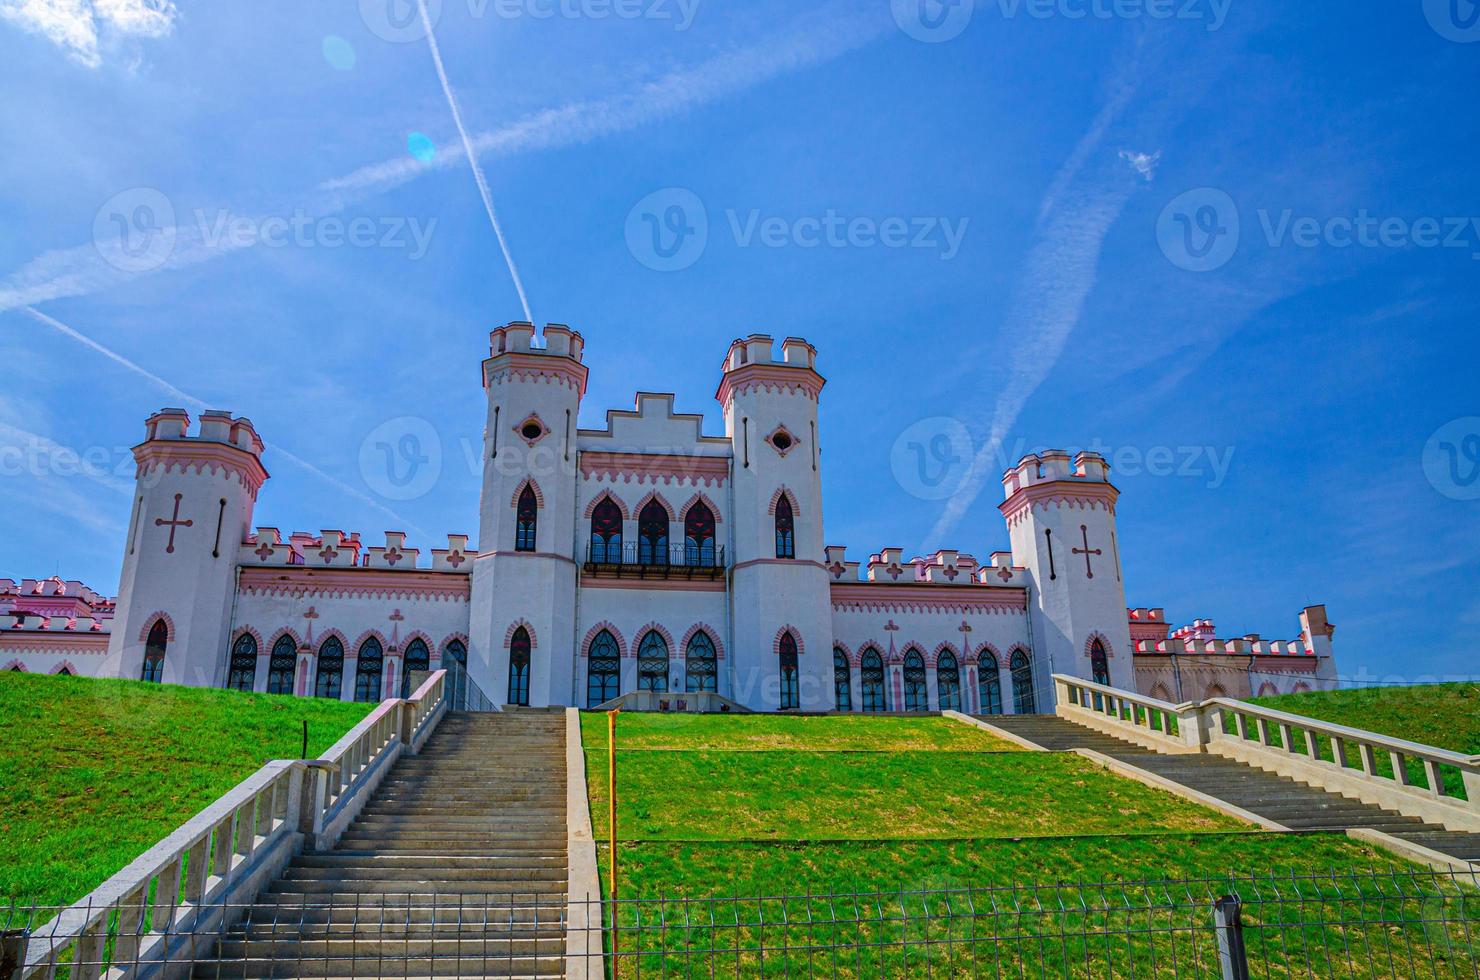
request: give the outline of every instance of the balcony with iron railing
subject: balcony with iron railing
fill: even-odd
[[[655,545],[646,542],[634,543],[592,541],[588,542],[584,573],[595,576],[676,579],[701,579],[712,580],[722,578],[725,572],[725,549],[711,544]]]

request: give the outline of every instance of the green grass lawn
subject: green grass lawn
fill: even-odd
[[[370,711],[369,705],[133,682],[4,672],[0,674],[0,899],[47,905],[74,902],[270,759],[300,757],[303,721],[309,723],[309,756],[320,754]]]
[[[734,752],[803,749],[810,751],[858,751],[873,752],[909,750],[1020,751],[1017,745],[965,724],[938,717],[901,717],[846,715],[795,716],[763,714],[741,716],[735,715],[671,715],[630,713],[621,717],[619,749],[694,751],[708,749]],[[607,716],[588,712],[582,714],[584,744],[606,746]]]

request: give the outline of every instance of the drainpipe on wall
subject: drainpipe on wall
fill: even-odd
[[[735,501],[735,473],[733,448],[729,460],[729,477],[728,506],[730,518],[727,522],[727,557],[729,564],[725,570],[724,629],[728,646],[727,668],[729,696],[732,700],[737,700],[735,683],[736,659],[737,654],[734,634],[733,597],[733,571],[735,559],[735,545],[734,530],[737,512]]]
[[[240,590],[240,578],[241,568],[238,563],[234,569],[233,582],[233,593],[227,628],[227,662],[229,665],[232,655],[232,636],[235,626]],[[227,679],[216,676],[213,669],[214,686],[224,687]],[[215,669],[218,669],[225,665],[218,664]]]
[[[576,489],[573,495],[573,554],[576,564],[576,573],[574,577],[574,602],[572,632],[572,678],[570,704],[578,708],[584,707],[579,696],[579,684],[581,605],[582,590],[581,581],[582,562],[579,555],[581,542],[580,527],[581,515],[579,487],[579,461],[580,451],[576,450],[576,465],[571,476]],[[570,456],[567,450],[567,461]]]

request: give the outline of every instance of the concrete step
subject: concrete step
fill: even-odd
[[[468,932],[460,937],[409,937],[295,939],[287,936],[262,938],[228,937],[219,942],[218,955],[230,959],[300,959],[307,963],[315,960],[348,958],[399,961],[406,958],[465,959],[488,959],[514,957],[548,957],[564,955],[564,935],[545,937],[498,936]]]
[[[286,957],[279,959],[222,959],[197,965],[193,976],[199,978],[291,978],[314,977],[438,977],[442,976],[504,978],[561,977],[564,971],[564,956],[488,958],[453,956],[432,959],[422,958],[388,957],[384,959],[372,955],[322,960],[300,960]]]
[[[377,865],[344,865],[330,868],[318,867],[300,867],[295,864],[287,869],[280,880],[287,882],[356,882],[360,881],[403,882],[483,882],[490,883],[517,882],[566,882],[566,869],[562,866],[549,866],[541,868],[495,867],[472,868],[388,867]]]
[[[462,923],[481,932],[502,929],[528,930],[562,922],[566,911],[564,896],[519,896],[517,900],[491,901],[479,896],[388,895],[381,896],[352,896],[353,901],[327,904],[320,895],[297,899],[290,896],[267,896],[274,901],[261,901],[246,911],[240,928],[313,928],[329,931],[364,929],[376,930],[437,929]]]
[[[564,871],[566,867],[565,857],[524,854],[502,854],[479,856],[430,856],[388,855],[378,851],[348,851],[337,849],[323,854],[304,854],[294,861],[294,866],[306,869],[333,869],[351,867],[423,869],[517,868],[530,869],[555,868]]]

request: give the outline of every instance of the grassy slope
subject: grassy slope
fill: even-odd
[[[1394,688],[1376,688],[1306,693],[1251,699],[1255,703],[1280,710],[1471,755],[1480,754],[1480,684],[1444,684]]]
[[[621,720],[620,749],[668,749],[687,751],[714,749],[732,752],[801,749],[809,751],[886,751],[909,750],[1017,751],[1019,747],[979,729],[940,718],[828,715],[820,716],[748,715],[738,724],[738,716],[716,715],[626,715]],[[606,746],[606,715],[583,713],[583,738],[587,746]]]
[[[319,755],[369,711],[368,705],[119,681],[0,672],[0,900],[14,898],[46,905],[75,901],[270,759],[300,757],[303,720],[309,721],[309,755]]]

